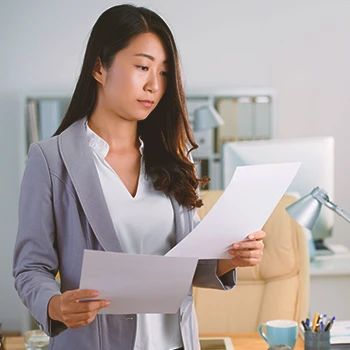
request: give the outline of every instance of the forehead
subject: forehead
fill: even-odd
[[[168,59],[167,55],[166,50],[163,43],[160,38],[156,34],[152,33],[144,33],[138,35],[132,39],[127,47],[120,51],[121,53],[132,56],[140,54],[145,54],[154,57],[156,61],[160,61],[162,62]]]

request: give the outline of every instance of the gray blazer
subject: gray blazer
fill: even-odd
[[[62,323],[52,320],[48,317],[47,304],[52,297],[65,291],[79,288],[83,251],[87,249],[122,252],[105,200],[88,143],[83,118],[72,125],[59,135],[48,140],[31,145],[21,187],[19,211],[19,225],[14,254],[14,267],[15,287],[22,301],[28,308],[39,326],[51,337],[49,349],[62,350],[74,349],[95,350],[133,349],[136,331],[136,315],[98,315],[91,324],[77,329],[69,329]],[[235,285],[235,273],[229,273],[220,279],[216,276],[217,260],[200,260],[198,264],[193,282],[195,286],[220,289],[228,289]],[[185,350],[199,349],[197,324],[191,290],[180,307],[180,327]],[[176,236],[177,242],[181,241],[194,227],[197,222],[194,213],[181,205],[171,196],[175,216]],[[55,280],[55,275],[60,272],[60,286]]]

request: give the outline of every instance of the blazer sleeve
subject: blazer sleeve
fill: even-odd
[[[229,290],[233,288],[236,284],[236,271],[235,269],[226,273],[222,276],[218,277],[216,273],[218,260],[216,259],[205,259],[207,260],[200,259],[197,266],[192,284],[192,285],[196,287],[218,289],[225,290]],[[194,228],[200,223],[200,219],[197,213],[195,212],[192,219],[193,223],[192,227]],[[188,153],[189,160],[194,164],[194,161],[191,153]],[[199,197],[200,192],[198,186],[197,190],[197,194]],[[189,150],[192,147],[188,147]]]
[[[19,202],[19,223],[13,261],[13,275],[15,279],[15,287],[24,305],[28,308],[39,327],[52,337],[67,328],[63,323],[51,320],[48,315],[48,303],[54,295],[61,294],[58,283],[54,280],[58,270],[58,257],[56,249],[55,230],[55,222],[53,210],[52,185],[48,164],[42,151],[38,144],[32,144],[29,150],[27,164],[22,181]]]
[[[236,284],[236,270],[234,269],[219,277],[216,275],[218,259],[210,259],[202,260],[201,258],[198,262],[193,281],[193,286],[197,287],[206,288],[229,290],[233,288]],[[198,214],[194,214],[193,220],[194,222],[193,227],[199,224],[200,220]]]

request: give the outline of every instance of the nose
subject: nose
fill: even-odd
[[[154,93],[158,92],[160,88],[160,81],[161,77],[159,73],[154,72],[149,74],[148,77],[147,81],[145,85],[145,89],[147,92]]]

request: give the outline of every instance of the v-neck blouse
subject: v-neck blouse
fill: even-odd
[[[118,238],[124,253],[142,254],[163,255],[175,245],[175,237],[174,214],[170,199],[161,191],[155,190],[152,182],[145,172],[144,162],[142,157],[144,145],[140,138],[140,149],[141,157],[140,172],[136,195],[133,197],[117,174],[105,159],[109,151],[109,144],[90,129],[86,121],[86,127],[88,142],[90,147],[111,218]],[[147,349],[160,350],[178,348],[182,346],[179,322],[179,313],[175,314],[138,314],[137,319],[137,327],[136,340],[134,349]]]

